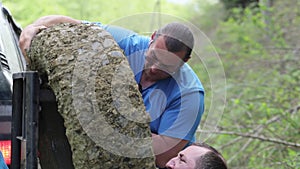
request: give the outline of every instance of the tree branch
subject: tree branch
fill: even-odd
[[[227,135],[232,135],[244,137],[248,138],[257,139],[263,141],[270,142],[278,144],[280,144],[293,147],[300,148],[300,144],[299,143],[289,142],[284,140],[272,138],[269,138],[262,136],[255,135],[247,133],[243,133],[228,131],[212,131],[198,130],[199,132],[208,133],[222,134]]]

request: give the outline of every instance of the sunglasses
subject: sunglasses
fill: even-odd
[[[150,51],[148,55],[146,55],[146,59],[150,65],[154,65],[160,69],[161,70],[169,74],[170,75],[174,75],[178,70],[182,64],[182,62],[181,62],[177,64],[171,65],[166,63],[162,63],[162,59],[157,58],[160,57],[165,57],[167,56],[159,55],[161,56],[156,55],[155,51],[150,49]],[[172,56],[172,58],[169,56],[171,60],[174,56]]]

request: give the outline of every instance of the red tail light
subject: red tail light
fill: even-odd
[[[7,141],[0,141],[0,150],[2,153],[4,157],[4,159],[7,165],[10,165],[11,163],[11,141],[9,140],[5,140]]]

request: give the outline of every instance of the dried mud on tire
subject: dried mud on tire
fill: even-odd
[[[120,49],[109,33],[96,25],[76,24],[61,24],[48,28],[36,35],[32,42],[28,55],[30,62],[29,69],[38,71],[42,82],[41,88],[50,88],[54,92],[56,99],[58,111],[64,121],[65,131],[72,153],[72,160],[75,168],[104,169],[116,168],[120,169],[149,168],[155,168],[154,159],[151,143],[151,133],[149,127],[150,118],[145,111],[142,98],[135,83],[134,76],[125,57]],[[39,141],[40,145],[44,144]]]

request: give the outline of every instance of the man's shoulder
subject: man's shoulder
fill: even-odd
[[[181,68],[177,76],[175,79],[177,83],[183,92],[201,91],[204,92],[204,89],[202,84],[198,76],[197,75],[190,66],[186,63],[181,67]]]

